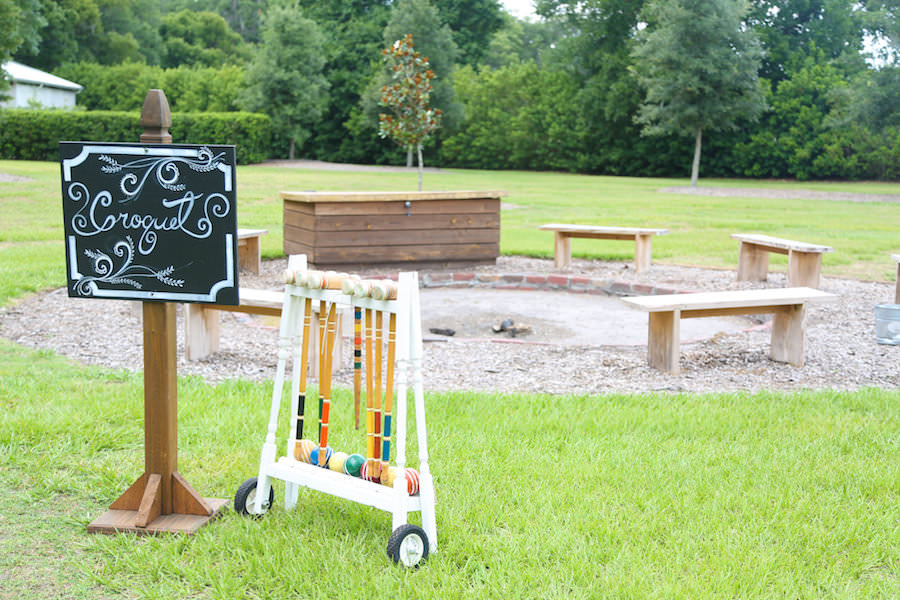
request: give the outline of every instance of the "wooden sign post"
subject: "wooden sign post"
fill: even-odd
[[[177,377],[175,300],[204,302],[237,300],[236,237],[233,197],[193,186],[189,176],[225,179],[225,188],[234,188],[234,162],[212,160],[229,153],[179,146],[163,147],[65,144],[61,144],[70,296],[130,298],[143,301],[145,456],[144,472],[103,514],[87,526],[89,532],[109,533],[129,531],[143,534],[173,532],[192,533],[219,514],[228,501],[202,497],[177,471]],[[171,114],[163,90],[149,90],[141,113],[142,144],[171,144]],[[118,186],[92,187],[94,174],[121,176]],[[198,239],[215,247],[210,251],[181,244],[192,244]],[[83,184],[74,170],[83,169],[91,181]],[[220,242],[212,233],[225,227]],[[121,159],[130,153],[137,157],[131,161]],[[154,178],[158,188],[150,189]],[[223,268],[216,266],[220,256]]]

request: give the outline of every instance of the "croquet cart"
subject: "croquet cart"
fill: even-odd
[[[398,282],[373,282],[342,274],[307,270],[305,256],[292,256],[285,274],[285,291],[280,327],[277,370],[274,381],[267,433],[262,447],[258,476],[245,481],[236,492],[234,503],[237,513],[253,516],[263,516],[274,503],[273,479],[285,482],[285,509],[291,509],[297,505],[300,486],[391,512],[393,529],[387,544],[388,555],[395,563],[416,568],[437,546],[434,485],[428,462],[422,368],[422,340],[418,277],[416,272],[400,272]],[[327,446],[333,349],[341,340],[335,338],[336,322],[342,311],[354,310],[354,391],[358,427],[363,338],[366,351],[365,393],[367,457],[336,452]],[[285,380],[288,362],[291,366],[290,420],[285,453],[279,457],[276,439],[280,409],[284,400]],[[412,387],[419,461],[418,470],[406,468],[407,396]],[[306,401],[306,384],[309,351],[318,342],[319,362],[318,403]],[[303,438],[303,424],[307,421],[306,406],[319,406],[319,441]],[[387,383],[382,407],[381,368],[384,340],[382,325],[385,315],[391,324],[387,337]],[[311,306],[318,307],[319,333],[311,332]],[[407,522],[410,512],[420,511],[422,527]],[[363,311],[366,317],[366,337],[361,336]],[[396,403],[392,402],[394,373],[396,373]],[[391,420],[397,425],[391,449]],[[395,453],[393,465],[389,465],[392,448]]]

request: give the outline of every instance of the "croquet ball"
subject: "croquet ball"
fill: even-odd
[[[309,462],[314,465],[319,466],[319,455],[320,447],[315,447],[310,453],[309,458]],[[331,458],[333,454],[333,449],[330,447],[326,447],[325,454],[325,465],[327,468],[328,463]]]
[[[360,471],[361,467],[365,462],[365,458],[359,454],[355,453],[348,456],[344,463],[343,471],[347,474],[356,477],[360,477]]]
[[[408,494],[412,496],[418,494],[419,490],[419,475],[418,471],[412,468],[406,468],[405,471],[408,487]]]
[[[312,451],[316,448],[316,444],[312,440],[302,439],[295,444],[294,455],[295,459],[301,462],[310,463],[310,456]]]
[[[344,468],[344,464],[348,457],[347,453],[338,451],[333,453],[328,463],[330,470],[342,473]]]
[[[361,466],[360,473],[360,477],[365,480],[378,483],[380,482],[380,476],[375,473],[380,473],[380,469],[381,465],[379,460],[373,463],[366,462]],[[371,471],[369,467],[373,467]]]

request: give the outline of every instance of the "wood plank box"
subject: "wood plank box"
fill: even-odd
[[[652,245],[652,237],[656,235],[663,235],[669,232],[665,229],[596,226],[552,223],[540,226],[539,229],[555,232],[554,255],[554,265],[557,269],[569,266],[571,262],[571,238],[607,239],[614,240],[633,240],[635,244],[635,266],[636,272],[642,272],[649,268],[651,263]]]
[[[737,281],[765,281],[767,277],[770,252],[788,255],[788,284],[792,286],[817,288],[819,285],[822,253],[834,251],[831,247],[756,234],[731,234],[732,238],[740,241]]]
[[[185,356],[187,360],[199,360],[219,350],[220,326],[218,310],[281,317],[284,297],[284,292],[280,291],[240,288],[239,292],[240,302],[238,306],[212,304],[184,304]],[[310,354],[310,373],[318,373],[318,360],[319,320],[315,316],[311,321],[310,335],[313,342],[313,350]],[[333,371],[339,370],[343,363],[342,344],[336,343],[333,358]],[[343,318],[338,317],[336,339],[341,341],[343,329]],[[313,311],[318,315],[318,304],[314,304]]]
[[[900,254],[893,254],[892,257],[893,260],[898,263],[897,266],[897,272],[896,285],[895,298],[894,302],[897,304],[900,304]]]
[[[238,228],[237,232],[238,244],[238,260],[240,269],[257,274],[259,274],[261,265],[261,256],[260,239],[262,235],[268,233],[268,230],[262,229],[250,229]]]
[[[837,301],[837,296],[808,287],[787,288],[658,295],[623,298],[623,302],[639,309],[649,312],[648,359],[650,365],[662,371],[676,374],[680,373],[680,319],[716,316],[755,314],[774,314],[771,337],[770,357],[776,361],[788,363],[798,367],[803,365],[806,325],[805,320],[807,303]]]
[[[506,192],[490,191],[409,192],[295,192],[281,192],[284,214],[284,253],[289,254],[306,254],[310,263],[320,268],[344,265],[455,263],[494,263],[499,254],[500,228],[500,198],[506,196]]]

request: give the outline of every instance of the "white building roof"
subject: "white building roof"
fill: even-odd
[[[45,72],[13,61],[9,61],[1,66],[9,76],[12,83],[18,83],[55,88],[76,92],[80,92],[83,88],[81,85]]]

